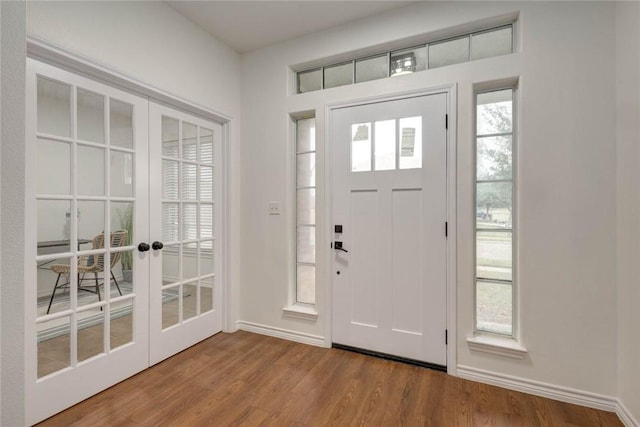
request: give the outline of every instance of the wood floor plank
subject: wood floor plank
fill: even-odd
[[[341,350],[314,347],[245,332],[218,334],[43,422],[41,426],[228,426],[259,427],[352,426],[415,426],[456,427],[475,426],[500,427],[593,426],[618,427],[623,425],[615,414],[565,403],[465,380],[427,369]]]

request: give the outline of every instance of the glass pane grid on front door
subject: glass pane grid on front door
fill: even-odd
[[[162,301],[162,330],[166,329],[202,315],[213,310],[213,288],[215,281],[213,264],[214,254],[214,178],[213,130],[168,116],[162,116],[162,201],[162,235],[165,242],[162,264],[162,284],[160,288]]]
[[[135,206],[134,180],[133,105],[82,87],[37,75],[36,144],[37,167],[36,171],[37,243],[35,263],[37,281],[36,318],[38,361],[37,377],[42,378],[65,369],[71,369],[132,341],[132,316],[133,302],[136,296],[133,281],[124,272],[133,268],[132,225]]]

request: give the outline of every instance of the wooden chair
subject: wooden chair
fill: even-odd
[[[98,273],[104,272],[104,254],[79,256],[77,269],[78,281],[78,289],[89,292],[96,293],[100,302],[101,299],[100,290],[99,288],[101,284],[98,279]],[[61,288],[68,288],[70,284],[70,278],[71,266],[66,264],[53,264],[51,267],[52,272],[59,273],[48,306],[47,313],[48,315],[57,290]],[[110,234],[110,247],[115,248],[125,246],[128,234],[128,230],[118,230]],[[123,294],[116,279],[113,273],[113,269],[121,257],[121,252],[112,252],[111,255],[110,269],[111,277],[115,284],[120,295]],[[81,286],[82,281],[86,273],[93,273],[95,281],[95,290],[86,288]],[[104,232],[92,238],[92,250],[104,248]],[[68,278],[67,282],[60,285],[60,279],[63,274]]]

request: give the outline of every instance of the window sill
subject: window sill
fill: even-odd
[[[314,306],[301,305],[297,304],[294,304],[283,308],[283,312],[284,316],[313,321],[317,320],[318,314]]]
[[[515,340],[510,338],[498,337],[486,335],[478,335],[468,338],[467,339],[467,344],[471,350],[482,352],[518,359],[524,359],[528,352],[529,351]]]

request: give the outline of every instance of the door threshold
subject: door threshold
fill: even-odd
[[[354,352],[366,355],[412,365],[426,368],[447,373],[447,366],[436,364],[418,360],[380,352],[350,346],[336,343],[332,343],[333,348]]]

